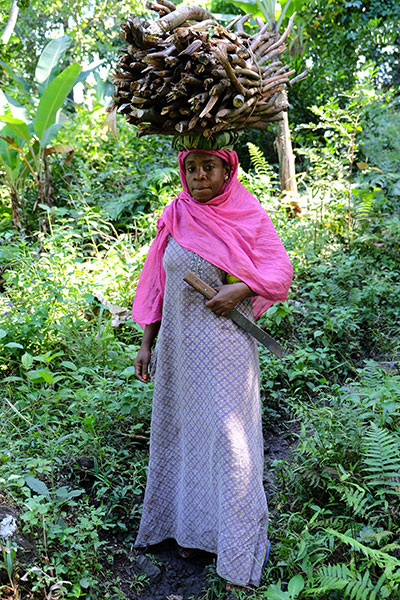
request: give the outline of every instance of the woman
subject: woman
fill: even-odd
[[[149,469],[142,517],[136,545],[140,547],[158,543],[167,538],[175,538],[182,556],[188,557],[195,548],[217,554],[217,571],[230,585],[241,586],[258,585],[267,548],[267,506],[263,485],[263,443],[259,391],[258,351],[255,340],[226,316],[235,306],[250,318],[257,317],[276,301],[285,300],[292,277],[292,267],[269,218],[256,199],[237,179],[238,159],[234,150],[193,150],[179,152],[179,166],[183,190],[171,204],[166,207],[158,223],[158,232],[147,256],[134,301],[132,317],[144,327],[143,340],[135,364],[136,375],[142,382],[150,381],[149,368],[152,345],[159,334],[151,366],[154,372],[154,390]],[[182,280],[188,271],[193,271],[219,292],[208,302]],[[235,283],[226,283],[227,273],[238,278]]]

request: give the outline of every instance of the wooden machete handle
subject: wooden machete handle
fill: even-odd
[[[199,292],[206,298],[209,300],[213,298],[217,294],[216,290],[201,280],[202,279],[193,273],[194,272],[189,271],[183,279],[186,282]]]

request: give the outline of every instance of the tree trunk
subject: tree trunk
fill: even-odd
[[[282,193],[290,196],[291,204],[291,212],[294,217],[302,213],[297,201],[298,192],[295,168],[295,159],[292,146],[287,111],[282,112],[283,119],[277,122],[277,136],[275,141],[280,167],[280,185]]]
[[[19,8],[17,4],[17,0],[13,0],[8,21],[0,38],[0,39],[5,46],[8,42],[14,30],[18,16]]]

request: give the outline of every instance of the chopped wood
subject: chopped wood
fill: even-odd
[[[124,114],[127,121],[139,127],[136,135],[201,133],[207,138],[218,131],[251,128],[265,129],[268,124],[280,118],[289,105],[282,94],[285,89],[306,76],[307,70],[290,80],[295,71],[280,62],[279,57],[286,48],[285,42],[293,24],[293,15],[282,35],[269,30],[268,26],[257,18],[257,30],[245,30],[245,25],[252,15],[239,15],[224,28],[206,9],[195,6],[177,6],[169,0],[150,0],[147,5],[158,13],[159,19],[151,23],[137,17],[131,17],[121,25],[121,36],[126,44],[112,79],[114,86],[113,104],[109,108],[114,131],[116,112]]]

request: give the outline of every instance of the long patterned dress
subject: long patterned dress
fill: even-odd
[[[155,369],[149,469],[142,518],[135,546],[151,545],[172,537],[183,547],[200,549],[217,554],[217,572],[223,578],[238,585],[258,585],[267,542],[267,506],[263,485],[263,444],[260,409],[258,352],[256,342],[228,318],[218,317],[204,305],[205,299],[182,280],[190,269],[212,286],[223,285],[226,274],[222,270],[182,247],[170,236],[163,261],[167,276],[161,326],[154,354]],[[247,297],[237,306],[247,317],[252,318],[251,300]]]

